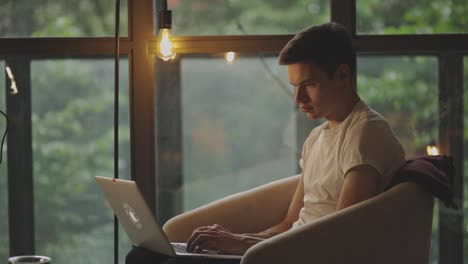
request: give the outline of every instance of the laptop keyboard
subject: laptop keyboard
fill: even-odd
[[[219,259],[221,258],[212,258],[207,255],[219,255],[223,256],[220,251],[208,250],[203,250],[199,253],[187,252],[186,247],[186,243],[171,243],[174,250],[179,256],[186,257],[190,257],[190,262],[180,262],[180,263],[209,264],[217,264],[221,263],[230,264],[240,264],[240,257],[235,259],[225,258]],[[201,255],[205,257],[196,257]]]
[[[188,252],[186,249],[186,244],[184,243],[171,243],[171,244],[173,248],[176,253],[187,253],[196,255],[199,254],[204,254],[217,255],[221,253],[220,251],[212,250],[203,250],[199,253]]]
[[[180,253],[189,253],[186,249],[186,244],[180,243],[172,243],[173,248],[175,252]]]

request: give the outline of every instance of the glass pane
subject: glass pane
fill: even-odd
[[[203,0],[168,0],[168,7],[172,10],[173,22],[173,32],[177,35],[245,35],[274,34],[292,34],[312,24],[322,23],[330,21],[330,7],[329,0],[314,0],[310,1],[296,0],[289,1],[279,0],[262,0],[240,1],[225,0],[221,1]]]
[[[381,1],[379,0],[356,0],[357,17],[356,20],[358,33],[367,34],[410,34],[453,33],[468,33],[468,20],[466,19],[468,10],[468,1],[462,0],[394,0]]]
[[[204,58],[185,58],[181,61],[183,149],[183,210],[186,211],[231,194],[295,174],[298,168],[296,140],[296,113],[293,101],[292,92],[289,87],[285,68],[277,65],[277,59],[239,58],[229,65],[224,59]]]
[[[359,92],[362,99],[385,117],[400,140],[405,150],[407,158],[426,154],[426,145],[437,145],[438,135],[438,68],[437,59],[433,57],[380,57],[358,57],[358,74],[357,79]],[[437,263],[438,259],[438,209],[436,205],[434,212],[432,240],[431,247],[431,263]]]
[[[0,261],[6,262],[9,255],[9,239],[8,212],[8,202],[7,159],[7,154],[6,137],[3,148],[2,159],[0,166],[0,208],[4,208],[0,212],[0,241],[3,241],[0,247]],[[0,111],[6,113],[6,92],[7,94],[5,79],[5,65],[4,61],[0,61]],[[6,120],[2,114],[0,117],[0,144],[6,128]]]
[[[468,158],[467,160],[468,154],[468,57],[465,57],[464,60],[464,152],[464,169],[463,167],[464,175],[464,199],[463,203],[464,223],[465,228],[464,229],[464,257],[465,263],[468,263]]]
[[[64,60],[36,60],[31,63],[32,89],[33,154],[36,245],[37,253],[51,256],[55,263],[108,263],[113,261],[113,247],[114,235],[113,214],[95,180],[96,175],[113,177],[113,115],[114,61],[110,59],[68,59]],[[121,178],[129,178],[130,172],[129,100],[128,83],[128,60],[124,57],[120,64],[120,142],[119,165]],[[126,252],[131,249],[126,236],[121,234],[122,243],[127,243]]]
[[[0,38],[13,37],[84,37],[113,36],[115,29],[115,0],[69,0],[65,1],[49,0],[36,1],[24,0],[2,0],[0,3]],[[121,0],[120,26],[121,35],[124,36],[128,34],[128,29],[127,0]]]

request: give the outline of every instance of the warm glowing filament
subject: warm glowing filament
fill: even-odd
[[[164,28],[160,30],[159,37],[159,44],[158,55],[162,60],[167,61],[171,59],[175,58],[176,53],[173,50],[173,46],[170,39],[170,33],[169,29],[165,28]]]
[[[236,54],[235,52],[229,51],[231,52],[226,52],[225,57],[226,61],[230,64],[234,61]]]
[[[426,148],[427,152],[427,155],[432,155],[430,156],[439,155],[439,152],[437,147],[435,146],[428,145]]]

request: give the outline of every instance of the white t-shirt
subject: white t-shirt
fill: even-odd
[[[301,162],[302,174],[304,182],[304,206],[301,210],[298,219],[292,227],[296,227],[325,215],[335,212],[338,200],[344,181],[346,173],[354,167],[361,165],[369,165],[375,168],[381,175],[380,186],[381,190],[384,181],[402,165],[405,159],[404,150],[386,121],[382,116],[361,101],[354,106],[352,111],[345,120],[335,127],[330,128],[328,121],[313,129],[303,145]]]

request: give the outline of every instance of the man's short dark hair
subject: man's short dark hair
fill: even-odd
[[[337,68],[341,64],[348,64],[352,74],[355,70],[354,50],[353,50],[351,36],[345,27],[335,22],[330,22],[324,24],[311,26],[297,33],[285,46],[282,50],[279,57],[279,64],[286,65],[297,63],[313,63],[328,74],[331,79]]]

